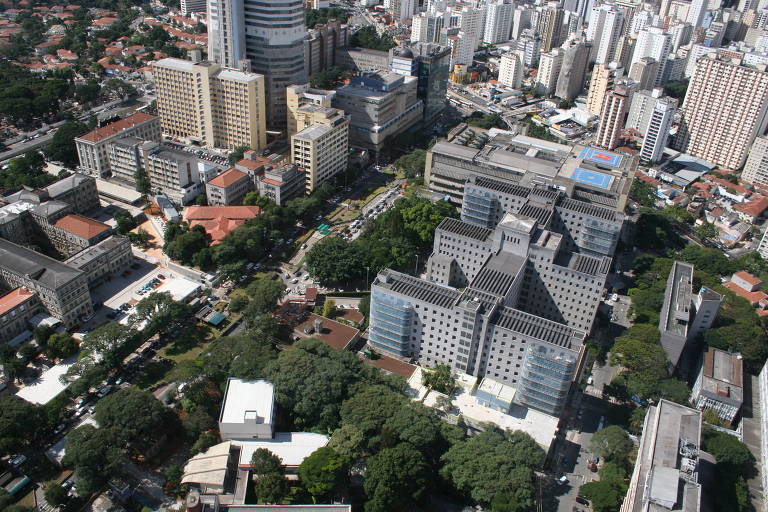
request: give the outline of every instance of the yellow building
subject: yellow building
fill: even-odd
[[[211,62],[196,62],[170,58],[165,58],[153,64],[158,108],[163,134],[207,146],[232,150],[243,146],[253,149],[259,149],[266,146],[266,128],[264,82],[263,75],[226,68]]]
[[[314,124],[317,109],[312,107],[325,107],[330,108],[335,92],[331,91],[315,89],[311,89],[307,83],[300,85],[291,85],[286,88],[287,118],[287,135],[289,139],[298,132]]]
[[[306,174],[306,192],[310,193],[321,184],[338,174],[346,171],[348,162],[349,128],[349,120],[342,110],[314,105],[308,105],[303,108],[308,114],[311,110],[312,115],[310,124],[291,137],[291,151],[293,163],[304,169]]]

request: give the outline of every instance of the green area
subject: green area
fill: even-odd
[[[310,76],[310,86],[314,88],[327,90],[330,89],[334,89],[343,84],[344,80],[348,79],[351,75],[351,73],[338,67],[332,67],[315,73]]]
[[[323,284],[335,284],[356,281],[372,276],[381,269],[388,268],[401,270],[412,269],[416,262],[415,255],[427,250],[431,247],[435,228],[446,217],[458,218],[458,212],[450,203],[442,201],[433,203],[424,198],[408,197],[397,201],[394,207],[370,221],[364,233],[353,242],[334,237],[328,237],[315,244],[307,253],[307,263],[310,273]]]
[[[556,136],[552,135],[547,127],[536,124],[530,117],[526,117],[524,121],[527,127],[526,136],[532,137],[548,141],[555,142],[559,142],[559,140]]]
[[[471,126],[473,126],[485,129],[495,128],[506,129],[508,127],[500,115],[495,113],[489,114],[484,114],[479,111],[475,111],[468,117],[463,120]]]
[[[346,23],[349,17],[345,9],[334,7],[330,8],[310,9],[305,9],[305,23],[307,29],[313,29],[318,24],[325,24],[330,20],[336,20],[341,23]]]
[[[366,25],[353,34],[350,40],[350,46],[383,51],[387,51],[398,45],[391,36],[387,34],[379,35],[376,30],[375,26],[371,25]]]

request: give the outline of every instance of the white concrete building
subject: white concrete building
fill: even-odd
[[[271,439],[273,435],[273,420],[275,404],[274,389],[273,385],[265,380],[248,381],[229,377],[219,419],[220,436],[224,440],[263,439]]]
[[[654,84],[656,87],[662,85],[663,72],[667,61],[667,58],[671,51],[671,36],[661,28],[655,27],[650,27],[639,32],[630,64],[630,67],[644,57],[650,57],[654,59],[659,63],[659,67]]]
[[[517,89],[521,88],[524,71],[524,55],[521,55],[519,51],[512,51],[502,55],[499,70],[498,81],[503,85]]]
[[[510,0],[491,0],[487,5],[485,24],[483,35],[483,42],[487,44],[493,44],[509,40],[512,27],[512,14],[515,6]]]
[[[550,52],[541,54],[538,72],[536,79],[536,92],[544,96],[550,96],[554,93],[563,62],[564,54],[563,49],[557,48]]]
[[[660,161],[669,136],[669,133],[676,110],[676,108],[669,102],[660,100],[655,102],[644,137],[640,155],[641,160],[649,162],[656,162]]]
[[[742,179],[753,184],[768,184],[768,136],[756,137],[751,147],[742,175]]]

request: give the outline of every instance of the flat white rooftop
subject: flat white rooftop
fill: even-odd
[[[16,393],[17,396],[31,403],[42,405],[46,404],[64,390],[69,384],[62,384],[59,379],[74,363],[77,357],[73,357],[54,366],[42,373],[38,380],[31,384],[27,385]]]
[[[239,463],[240,467],[249,466],[254,452],[260,448],[268,449],[282,460],[283,465],[292,467],[299,466],[304,459],[318,449],[325,446],[329,440],[327,436],[315,433],[295,432],[293,433],[276,433],[272,439],[254,440],[236,440],[231,442],[241,447]]]
[[[255,421],[259,423],[271,423],[273,415],[274,393],[273,385],[265,380],[248,381],[235,378],[229,378],[224,399],[224,405],[221,413],[220,422],[233,424],[244,423],[247,419],[251,422]]]

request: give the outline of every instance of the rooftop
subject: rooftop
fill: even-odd
[[[81,136],[76,139],[91,142],[99,142],[103,140],[114,136],[124,131],[132,128],[138,125],[158,119],[156,116],[151,115],[141,112],[137,112],[127,117],[119,120],[96,129]]]
[[[184,209],[183,218],[192,226],[199,225],[203,226],[212,239],[212,245],[218,244],[233,230],[261,213],[261,208],[258,206],[191,206]]]
[[[763,283],[760,279],[747,272],[743,271],[738,271],[733,275],[743,280],[749,284],[753,286],[758,286]]]
[[[307,319],[295,328],[298,331],[304,336],[308,336],[317,337],[325,343],[333,348],[341,350],[346,349],[352,341],[358,337],[360,331],[355,328],[316,314],[311,313]],[[314,323],[319,320],[322,324],[322,332],[314,332]],[[311,329],[313,332],[305,333],[306,329]]]
[[[299,466],[304,459],[315,451],[328,443],[328,437],[322,434],[301,432],[277,432],[272,439],[246,440],[235,441],[241,448],[239,466],[248,468],[254,452],[261,447],[269,450],[280,458],[284,466],[293,467]]]
[[[364,362],[380,369],[386,372],[402,376],[408,380],[417,368],[416,366],[383,354],[377,354],[376,359],[363,359]]]
[[[59,228],[69,232],[79,237],[86,239],[90,239],[106,231],[111,229],[108,225],[76,214],[69,214],[56,221],[54,225]]]
[[[17,288],[0,297],[0,315],[5,314],[35,296],[34,292],[21,288]]]
[[[74,255],[65,261],[66,264],[78,269],[82,268],[92,261],[106,253],[108,253],[121,244],[130,244],[125,236],[117,235],[113,235],[103,240],[92,246],[88,247]]]
[[[498,312],[493,322],[496,326],[544,341],[565,348],[573,348],[582,344],[585,337],[585,333],[562,324],[509,307],[502,307]]]
[[[271,423],[274,411],[274,388],[272,384],[265,380],[248,381],[235,378],[229,378],[227,383],[222,410],[219,420],[222,423],[243,423],[247,422],[266,423]]]
[[[377,277],[376,284],[381,287],[402,295],[425,301],[440,307],[447,308],[452,306],[460,294],[456,289],[430,282],[395,271],[384,269]]]
[[[493,232],[493,230],[456,219],[447,217],[438,225],[437,229],[461,236],[475,239],[481,241],[485,241]]]
[[[223,487],[227,474],[231,443],[229,440],[211,447],[207,450],[192,457],[184,467],[183,472],[182,483],[193,483],[210,486]]]
[[[26,276],[46,288],[55,289],[72,281],[82,276],[82,272],[42,254],[0,238],[0,258],[3,268],[21,276]]]
[[[57,181],[45,188],[45,189],[49,194],[51,198],[55,198],[72,190],[84,182],[93,179],[93,178],[80,173],[73,173],[72,175]]]
[[[230,168],[209,181],[208,184],[218,187],[226,188],[244,179],[248,178],[247,174],[234,168]]]
[[[701,393],[716,400],[739,406],[743,401],[743,361],[741,355],[737,353],[731,353],[715,348],[708,348],[704,353],[703,357]]]

